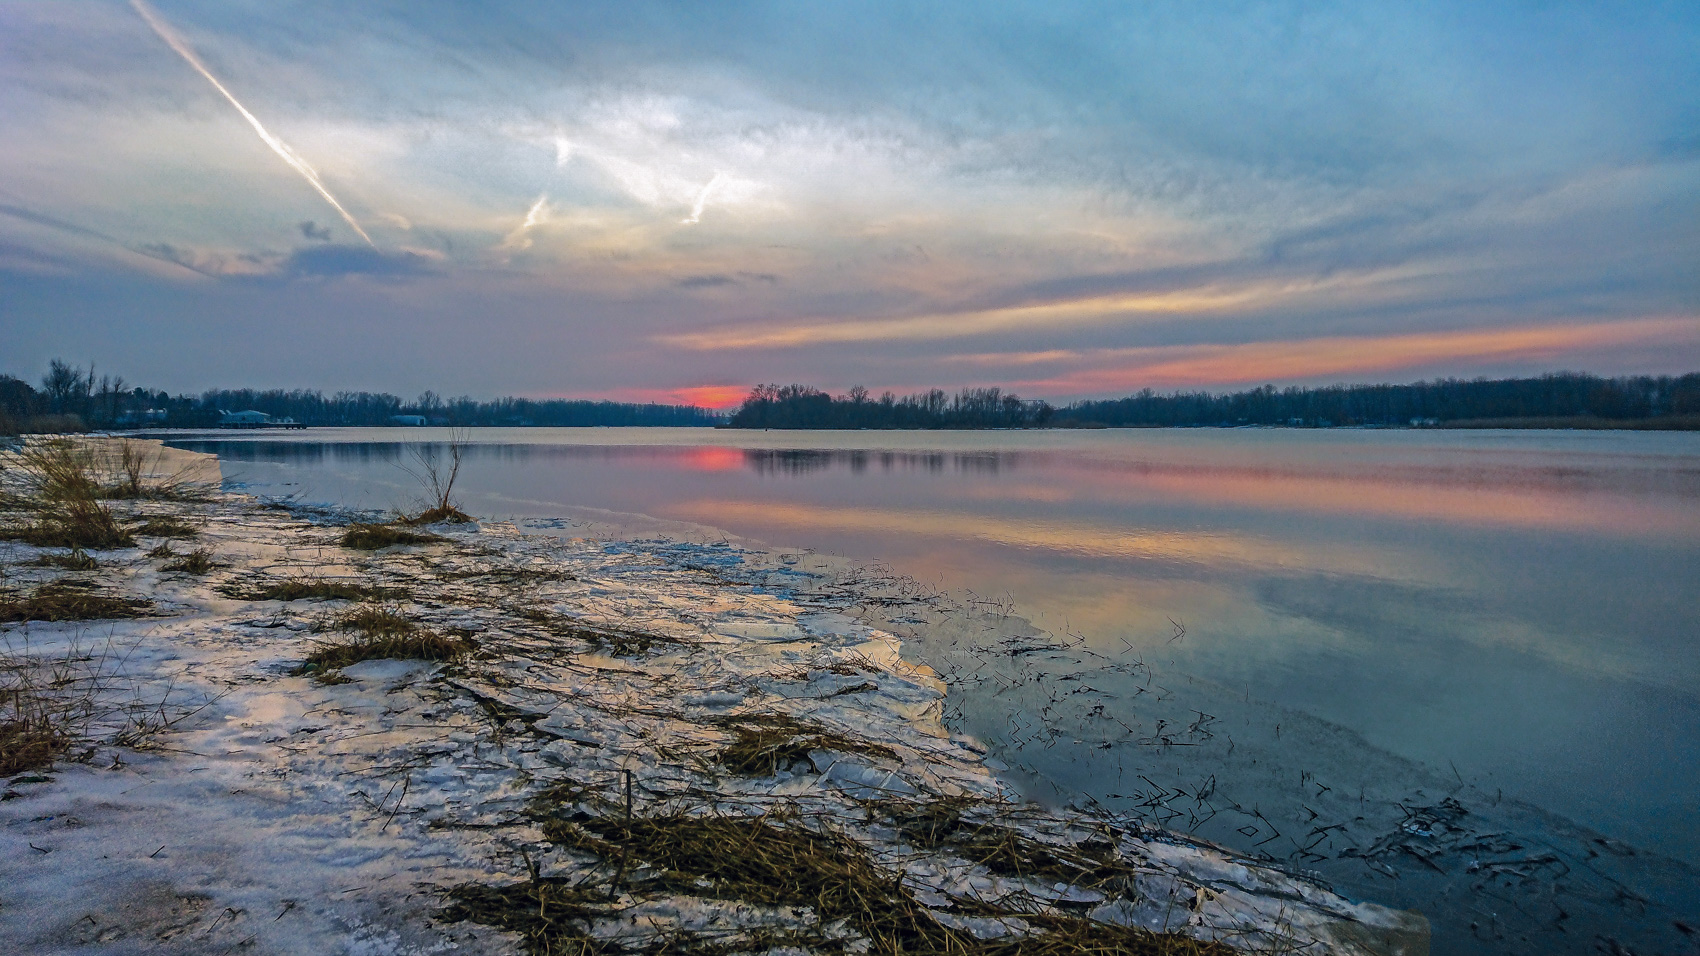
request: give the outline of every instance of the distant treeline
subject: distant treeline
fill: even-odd
[[[1440,380],[1404,385],[1337,385],[1315,388],[1265,386],[1242,392],[1216,394],[1201,392],[1160,395],[1148,389],[1127,398],[1074,403],[1056,412],[1054,424],[1061,426],[1155,427],[1159,426],[1280,425],[1321,427],[1357,425],[1402,426],[1468,422],[1501,423],[1509,427],[1537,427],[1546,421],[1580,425],[1590,422],[1665,424],[1677,427],[1700,427],[1700,373],[1680,376],[1604,378],[1580,373],[1557,373],[1534,378],[1487,380]]]
[[[1044,402],[1025,401],[998,388],[965,389],[952,396],[938,389],[899,398],[889,391],[874,399],[859,385],[838,398],[818,389],[800,385],[761,385],[754,388],[729,423],[734,428],[831,429],[963,429],[1044,427],[1050,420],[1054,409]]]
[[[217,424],[223,412],[255,410],[312,426],[378,426],[394,424],[395,416],[418,416],[433,424],[479,426],[710,426],[723,418],[710,410],[694,406],[506,398],[483,402],[464,397],[444,400],[429,390],[411,402],[387,393],[338,392],[328,396],[316,390],[209,390],[195,397],[131,386],[123,380],[54,360],[38,388],[18,378],[0,374],[0,433],[68,431],[137,427],[209,427]]]

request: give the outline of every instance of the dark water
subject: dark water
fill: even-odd
[[[1700,863],[1700,435],[1617,433],[1229,430],[1008,433],[745,433],[684,429],[478,430],[459,483],[465,505],[480,515],[543,516],[597,509],[719,528],[781,548],[813,549],[884,563],[1000,617],[1007,608],[1075,644],[1079,653],[1031,653],[998,682],[962,680],[964,643],[931,647],[917,628],[916,645],[961,681],[959,722],[988,741],[1039,792],[1149,808],[1171,824],[1320,871],[1358,894],[1437,911],[1437,951],[1592,951],[1602,934],[1678,951],[1694,938],[1673,927],[1695,899],[1680,888],[1691,872],[1647,854]],[[419,492],[404,443],[444,439],[436,431],[382,429],[178,438],[173,445],[218,453],[228,478],[304,501],[407,508]],[[1455,862],[1397,846],[1363,863],[1379,819],[1371,803],[1405,832],[1447,847]],[[1603,881],[1582,904],[1530,902],[1519,897],[1587,883]],[[1470,841],[1495,826],[1515,828],[1516,851]],[[1536,842],[1561,849],[1562,863],[1493,864],[1533,859]],[[1437,809],[1411,823],[1411,810],[1451,798],[1468,820]],[[1490,900],[1489,875],[1517,885]],[[1619,886],[1650,904],[1611,900]]]

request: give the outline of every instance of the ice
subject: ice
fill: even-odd
[[[130,621],[20,625],[1,634],[7,657],[38,667],[94,668],[85,738],[39,782],[11,781],[0,805],[0,953],[136,951],[409,954],[512,952],[514,940],[479,924],[433,922],[449,886],[526,879],[527,867],[581,878],[587,865],[547,845],[529,806],[548,788],[570,784],[596,812],[624,813],[628,780],[634,815],[713,805],[720,814],[764,818],[779,809],[842,826],[944,923],[989,939],[1032,930],[1023,920],[950,913],[954,902],[1022,899],[1090,909],[1094,919],[1252,942],[1287,933],[1320,954],[1389,952],[1422,934],[1419,923],[1191,841],[1127,824],[1118,835],[1120,859],[1139,869],[1140,899],[1107,899],[1099,890],[993,872],[947,848],[920,848],[861,801],[964,799],[1031,844],[1065,848],[1100,839],[1107,821],[1077,826],[1073,816],[1023,803],[978,740],[951,737],[942,717],[948,688],[931,670],[904,659],[902,641],[799,586],[808,574],[769,555],[689,542],[612,541],[536,533],[577,526],[559,522],[436,527],[451,544],[357,555],[336,546],[338,528],[223,493],[206,502],[160,504],[206,521],[202,541],[228,566],[203,578],[161,575],[139,549],[102,560],[101,586],[152,596],[171,616]],[[219,586],[296,575],[332,573],[410,592],[395,608],[431,629],[468,634],[478,651],[455,664],[373,659],[348,666],[329,682],[293,673],[347,605],[336,602],[247,602],[219,592]],[[676,895],[633,901],[593,933],[641,940],[663,930],[790,925],[817,920],[811,913]],[[823,746],[765,776],[737,777],[718,758],[735,738],[727,720],[781,716],[852,742],[847,751]],[[517,612],[540,607],[584,624],[655,636],[649,647],[610,647]],[[564,571],[498,585],[472,575],[495,568]],[[12,575],[39,552],[25,545],[0,544],[0,561]],[[864,944],[840,926],[851,952]]]

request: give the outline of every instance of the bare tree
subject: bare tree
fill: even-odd
[[[411,524],[427,524],[439,522],[467,522],[474,519],[459,509],[452,496],[470,436],[466,427],[450,428],[449,439],[445,447],[435,442],[420,443],[412,448],[413,468],[403,467],[418,481],[428,494],[428,507],[421,513],[406,520]]]

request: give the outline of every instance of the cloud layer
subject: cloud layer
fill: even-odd
[[[775,4],[469,5],[433,0],[355,5],[113,1],[0,7],[0,109],[8,118],[8,149],[0,152],[0,266],[9,372],[31,374],[52,355],[85,358],[176,388],[232,383],[534,394],[721,395],[758,380],[800,380],[840,388],[1009,383],[1055,398],[1171,387],[1573,368],[1664,371],[1700,367],[1700,270],[1700,16],[1689,5],[1292,3],[1194,4]],[[391,363],[398,329],[407,329],[407,365]]]

